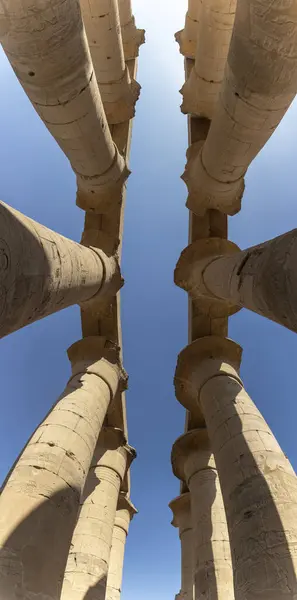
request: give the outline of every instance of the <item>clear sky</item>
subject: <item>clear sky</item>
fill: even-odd
[[[123,272],[126,282],[122,294],[122,316],[124,340],[124,365],[130,376],[127,397],[129,441],[137,449],[138,457],[132,468],[132,499],[139,511],[132,524],[127,545],[122,600],[172,600],[181,587],[178,532],[170,525],[171,513],[167,505],[179,492],[179,483],[171,473],[170,458],[171,445],[184,429],[184,411],[175,399],[172,382],[177,353],[187,344],[187,296],[173,284],[173,270],[180,251],[187,245],[188,212],[185,207],[186,187],[179,177],[184,168],[187,139],[187,118],[178,111],[181,100],[178,91],[183,82],[183,61],[173,37],[175,31],[183,27],[186,0],[133,0],[138,26],[146,28],[147,44],[140,49],[138,80],[143,87],[133,128],[131,163],[132,174],[129,179],[124,231]],[[6,202],[49,227],[78,241],[83,227],[83,212],[75,206],[75,181],[68,162],[32,108],[4,56],[0,53],[0,76],[2,83],[0,99],[0,170],[0,197]],[[0,369],[2,396],[2,416],[0,424],[0,476],[2,480],[33,430],[42,419],[64,387],[70,372],[65,350],[72,343],[81,337],[79,308],[72,307],[11,335],[0,342]],[[252,313],[243,310],[230,319],[230,336],[244,347],[242,375],[248,391],[262,412],[295,468],[297,464],[296,436],[297,338],[293,333]],[[297,106],[295,102],[272,138],[250,168],[246,180],[246,189],[240,214],[229,219],[230,238],[243,248],[266,240],[295,227],[297,223],[296,186]]]

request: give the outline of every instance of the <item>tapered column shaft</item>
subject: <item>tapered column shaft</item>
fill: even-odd
[[[194,429],[177,439],[172,450],[172,464],[174,474],[182,480],[186,482],[190,491],[193,532],[195,598],[199,600],[207,600],[212,597],[221,600],[234,600],[232,563],[227,524],[221,490],[213,455],[211,451],[206,429]]]
[[[120,24],[120,20],[117,0],[103,0],[99,3],[94,0],[81,0],[82,12],[95,72],[107,120],[111,124],[120,123],[131,119],[135,112],[135,103],[139,95],[140,87],[135,81],[131,81],[128,69],[125,63]]]
[[[119,430],[110,428],[104,430],[99,439],[86,483],[80,512],[71,543],[71,547],[65,571],[61,600],[89,600],[105,600],[106,584],[114,523],[120,488],[127,466],[127,460],[133,456],[133,451],[127,446],[123,433]]]
[[[215,114],[205,143],[201,150],[201,143],[194,146],[188,156],[189,160],[184,177],[189,193],[187,206],[198,215],[203,214],[207,208],[214,208],[231,215],[235,214],[240,208],[244,185],[243,177],[250,164],[273,133],[290,105],[297,91],[297,14],[296,3],[292,0],[284,3],[274,0],[267,7],[257,0],[238,0],[232,38],[223,82]]]
[[[191,405],[194,411],[198,399],[205,419],[219,475],[227,518],[233,562],[235,594],[236,600],[255,600],[294,600],[297,592],[297,479],[293,470],[264,419],[244,389],[238,374],[241,350],[236,343],[221,338],[209,337],[198,340],[186,348],[180,355],[176,375],[176,390],[178,399]]]
[[[176,283],[188,291],[194,297],[207,297],[213,301],[214,306],[220,305],[221,309],[226,315],[236,307],[244,307],[275,321],[296,332],[297,328],[297,229],[259,245],[240,251],[233,243],[214,238],[210,240],[197,242],[189,246],[182,254],[176,270]]]
[[[193,555],[193,537],[190,493],[185,493],[171,501],[169,505],[173,513],[174,519],[173,517],[172,525],[179,528],[179,534],[181,545],[181,589],[179,595],[184,600],[194,600]]]
[[[121,30],[124,54],[126,60],[134,59],[138,56],[139,52],[139,46],[144,43],[145,39],[145,31],[142,29],[138,29],[135,24],[135,19],[132,12],[131,0],[118,0],[119,11]]]
[[[179,45],[180,51],[185,57],[194,59],[195,57],[197,43],[198,25],[200,17],[201,8],[202,0],[188,0],[188,10],[186,14],[185,25],[183,30],[179,31],[175,34],[175,38]]]
[[[124,159],[119,154],[113,142],[107,123],[91,59],[78,0],[25,0],[21,3],[17,0],[2,0],[4,16],[0,32],[3,48],[19,80],[37,112],[70,161],[77,178],[78,188],[77,202],[82,208],[94,209],[101,213],[115,203],[115,197],[121,193],[122,185],[128,174]]]
[[[79,507],[80,499],[101,427],[108,407],[118,388],[123,375],[119,360],[119,350],[103,338],[96,337],[84,339],[71,346],[68,353],[72,366],[72,375],[62,395],[50,413],[36,430],[15,466],[2,492],[0,500],[0,597],[6,600],[31,600],[35,597],[41,600],[60,600],[62,581],[72,535]]]
[[[212,119],[214,114],[219,92],[224,75],[225,66],[231,38],[235,14],[236,0],[230,2],[223,0],[210,0],[210,2],[202,2],[201,6],[196,45],[195,62],[188,79],[181,90],[183,97],[183,102],[181,108],[182,112]]]
[[[2,337],[26,325],[73,304],[91,302],[98,305],[115,294],[121,286],[121,278],[116,257],[109,257],[100,250],[85,247],[58,234],[30,219],[0,201],[0,336]]]
[[[120,600],[123,571],[125,549],[126,539],[128,534],[130,522],[134,515],[137,511],[130,501],[125,497],[120,496],[115,519],[112,537],[112,542],[110,556],[105,600]]]

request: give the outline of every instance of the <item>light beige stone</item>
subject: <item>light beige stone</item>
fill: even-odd
[[[297,277],[296,269],[297,257],[297,228],[287,233],[261,244],[242,251],[232,242],[215,238],[195,242],[184,250],[179,260],[175,273],[175,280],[176,284],[188,291],[193,298],[208,298],[212,307],[213,312],[220,310],[222,315],[232,314],[239,307],[244,307],[275,321],[292,330],[297,332]]]
[[[122,284],[118,262],[116,256],[108,256],[98,248],[88,248],[70,240],[54,232],[25,216],[0,201],[0,338],[26,325],[76,303],[94,308],[99,312],[116,293]]]
[[[181,91],[183,98],[181,109],[183,113],[212,119],[214,115],[220,89],[224,76],[224,72],[233,28],[236,5],[236,0],[210,0],[201,3],[195,58],[195,62],[188,78]]]
[[[145,42],[145,30],[137,28],[135,24],[135,19],[132,12],[131,0],[118,0],[119,12],[122,38],[125,60],[129,60],[134,59],[138,56],[139,52],[139,46]]]
[[[239,374],[241,347],[229,340],[211,336],[197,340],[184,349],[179,356],[175,379],[177,398],[190,410],[203,412],[220,480],[226,513],[233,564],[235,595],[236,600],[295,600],[297,592],[297,481],[295,473],[261,414],[244,389]]]
[[[128,68],[125,63],[120,24],[119,10],[117,0],[80,0],[82,12],[95,73],[108,123],[113,124],[124,122],[133,118],[135,111],[135,104],[140,94],[140,86],[135,80],[131,79]]]
[[[105,600],[120,600],[124,560],[125,546],[131,520],[137,511],[129,499],[120,493],[116,514],[113,531],[108,573],[107,579],[106,594]]]
[[[188,193],[187,207],[198,215],[203,214],[207,208],[215,208],[227,214],[232,215],[239,211],[244,188],[244,176],[250,164],[273,133],[293,100],[297,89],[297,4],[292,0],[285,2],[272,1],[266,8],[257,0],[238,0],[232,38],[224,77],[216,109],[205,144],[196,144],[189,149],[187,166],[183,178],[187,185]]]
[[[90,337],[79,341],[69,348],[68,354],[72,367],[72,375],[64,391],[51,411],[32,436],[11,473],[2,492],[0,499],[0,597],[6,600],[59,600],[65,566],[83,489],[103,422],[109,405],[118,389],[125,384],[126,378],[119,360],[119,349],[103,337]]]
[[[209,600],[213,598],[217,600],[234,600],[232,563],[226,517],[219,480],[206,429],[201,428],[190,431],[177,439],[173,446],[171,457],[173,472],[181,481],[185,481],[190,491],[193,534],[194,571],[195,595],[196,600]]]
[[[181,545],[181,589],[176,598],[182,598],[182,600],[194,600],[194,575],[193,552],[193,532],[192,525],[191,504],[190,493],[188,492],[179,496],[170,502],[169,505],[173,513],[173,517],[172,526],[179,528],[179,534]]]
[[[84,490],[79,517],[73,535],[68,559],[65,571],[61,600],[89,600],[105,600],[106,585],[113,530],[115,519],[120,487],[127,469],[135,456],[135,452],[126,442],[125,436],[121,430],[114,428],[105,428],[100,435]]]
[[[197,43],[198,27],[200,16],[202,0],[188,0],[188,10],[186,14],[185,24],[184,29],[179,31],[175,34],[175,38],[179,45],[180,53],[186,57],[194,59],[195,57]]]
[[[112,139],[106,119],[93,67],[78,0],[14,0],[1,0],[2,10],[5,15],[6,29],[2,32],[0,42],[20,82],[42,120],[68,158],[77,177],[78,190],[77,203],[83,209],[94,210],[101,213],[109,210],[111,206],[120,201],[124,182],[129,174],[124,158],[120,155]]]

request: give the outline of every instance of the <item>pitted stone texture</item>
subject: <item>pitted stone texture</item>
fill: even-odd
[[[68,559],[65,571],[61,600],[85,600],[87,594],[89,599],[104,600],[106,591],[106,583],[115,517],[121,483],[126,471],[135,455],[135,451],[127,445],[122,431],[114,428],[104,428],[99,438],[84,490],[79,517],[73,535]]]
[[[72,535],[76,520],[81,496],[99,434],[110,402],[122,376],[118,352],[110,349],[110,344],[103,338],[81,339],[69,349],[69,357],[72,364],[72,375],[63,393],[50,413],[33,434],[11,473],[0,496],[0,572],[0,597],[6,600],[31,600],[36,597],[41,600],[60,600],[62,581]]]
[[[183,98],[181,109],[183,113],[189,113],[196,116],[205,117],[211,120],[214,114],[222,81],[224,77],[224,72],[233,28],[236,5],[236,0],[227,1],[223,0],[211,0],[208,2],[202,2],[197,37],[197,41],[195,57],[195,63],[188,78],[181,91]]]
[[[132,119],[135,113],[135,104],[140,94],[140,86],[135,80],[131,80],[128,68],[125,63],[120,24],[119,10],[117,0],[103,0],[99,3],[95,0],[81,0],[81,7],[93,64],[108,124],[120,123]]]
[[[131,520],[137,511],[131,502],[128,498],[120,494],[116,514],[112,537],[112,541],[107,580],[106,593],[105,600],[120,600],[125,548],[126,540]]]
[[[18,212],[0,201],[0,338],[26,325],[76,303],[87,303],[99,310],[121,287],[122,281],[117,259],[113,256],[109,257],[99,250],[85,247],[54,232]]]
[[[193,429],[177,439],[173,447],[171,457],[174,474],[180,479],[185,481],[190,491],[193,533],[194,571],[195,597],[200,600],[208,600],[213,597],[219,600],[234,600],[232,563],[226,517],[219,480],[206,429]]]
[[[192,525],[191,504],[190,495],[188,492],[176,498],[169,503],[169,506],[173,513],[173,518],[172,525],[179,528],[179,534],[181,545],[181,590],[179,594],[184,600],[194,600],[194,575],[193,571],[194,567],[193,562],[193,534]]]
[[[180,53],[186,57],[194,59],[195,57],[197,42],[198,28],[202,4],[201,0],[188,0],[188,10],[186,14],[185,25],[183,30],[179,31],[175,34],[175,38],[179,45]]]
[[[137,28],[135,24],[135,19],[132,13],[131,0],[118,0],[119,12],[124,55],[126,61],[128,60],[135,59],[139,54],[139,46],[145,42],[145,30]]]
[[[271,2],[268,7],[259,0],[238,0],[232,38],[224,78],[215,112],[206,141],[202,149],[196,146],[190,156],[185,175],[185,179],[189,192],[187,204],[188,208],[197,214],[202,214],[208,208],[216,208],[230,215],[235,214],[240,209],[244,186],[244,176],[250,164],[274,132],[295,96],[297,87],[297,11],[295,2]]]
[[[102,212],[109,210],[111,205],[120,200],[123,185],[129,173],[124,160],[113,143],[106,119],[93,67],[78,0],[33,0],[2,0],[6,27],[1,34],[1,42],[5,52],[19,80],[37,112],[69,160],[77,177],[78,190],[77,203],[82,208]]]

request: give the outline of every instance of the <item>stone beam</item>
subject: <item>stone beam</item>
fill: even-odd
[[[121,30],[124,54],[126,62],[128,60],[135,59],[139,54],[139,46],[145,42],[145,30],[137,28],[135,24],[135,19],[132,12],[131,0],[118,0],[119,11]]]
[[[220,481],[227,519],[233,563],[235,598],[267,600],[293,600],[297,593],[297,481],[295,473],[263,417],[245,390],[239,376],[241,348],[231,340],[211,336],[194,341],[179,354],[175,378],[176,398],[191,411],[201,411],[204,415]]]
[[[120,154],[112,139],[106,119],[93,67],[78,0],[33,0],[1,0],[4,16],[1,20],[0,39],[4,50],[20,82],[37,112],[69,160],[77,178],[77,205],[86,210],[93,210],[102,213],[119,201],[125,181],[129,173],[124,159]]]
[[[180,593],[176,596],[186,600],[194,600],[194,586],[193,571],[194,567],[193,562],[193,538],[192,521],[190,496],[189,491],[179,496],[170,502],[169,505],[173,513],[173,517],[172,526],[179,528],[179,534],[181,545],[181,588]]]
[[[186,14],[185,24],[184,29],[179,31],[175,34],[175,38],[179,45],[180,53],[186,57],[193,59],[195,58],[197,42],[198,28],[200,17],[202,0],[188,0],[188,10]]]
[[[0,338],[26,325],[76,303],[100,311],[121,286],[122,282],[116,256],[108,256],[100,249],[83,246],[56,233],[25,216],[0,201]]]
[[[79,341],[69,348],[68,354],[72,367],[72,375],[63,393],[47,417],[36,430],[14,467],[0,496],[0,597],[6,600],[29,599],[35,597],[41,600],[60,600],[62,581],[74,527],[77,517],[81,496],[101,428],[109,405],[119,387],[125,386],[126,376],[121,367],[118,348],[103,337],[91,337]]]
[[[71,546],[65,572],[61,600],[90,600],[105,600],[107,577],[114,525],[121,483],[126,471],[136,454],[133,448],[127,445],[126,438],[121,430],[113,428],[104,428],[100,435],[85,486],[79,515],[72,539]]]
[[[239,307],[245,307],[274,321],[292,330],[297,332],[297,228],[291,231],[259,245],[240,251],[236,245],[229,241],[214,238],[193,243],[183,251],[175,272],[175,280],[176,284],[188,291],[193,298],[199,297],[208,299],[213,311],[226,315],[231,314]]]
[[[131,520],[137,511],[129,499],[120,493],[116,514],[113,531],[108,573],[106,591],[106,600],[120,600],[124,560],[125,546]]]
[[[177,439],[173,446],[171,457],[173,472],[181,481],[185,481],[190,491],[193,534],[194,572],[195,598],[216,598],[216,600],[234,599],[233,586],[233,575],[231,555],[226,518],[220,485],[213,455],[210,446],[206,428],[192,430]]]
[[[129,70],[125,62],[122,40],[118,4],[117,0],[103,0],[99,3],[95,0],[81,0],[82,13],[95,73],[108,123],[113,124],[124,122],[133,118],[135,111],[135,104],[139,96],[140,90],[139,84],[130,77]]]
[[[215,208],[232,216],[240,210],[244,186],[244,176],[250,164],[273,133],[292,102],[297,90],[297,12],[295,3],[291,1],[283,3],[273,0],[266,11],[258,0],[238,0],[234,26],[225,73],[214,117],[212,121],[207,139],[204,145],[198,144],[189,148],[187,165],[183,178],[188,188],[187,207],[198,215],[204,213],[207,208]]]
[[[236,0],[209,0],[201,3],[200,15],[198,27],[195,61],[194,65],[186,82],[181,89],[183,100],[181,107],[182,112],[186,114],[189,113],[196,116],[212,119],[213,117],[220,89],[224,76],[224,72],[233,28],[236,5]]]

